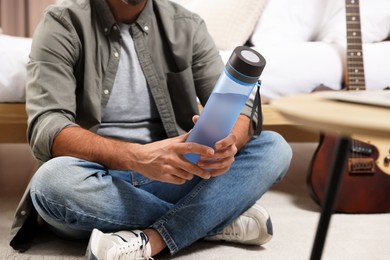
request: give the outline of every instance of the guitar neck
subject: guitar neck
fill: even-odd
[[[361,30],[360,15],[359,0],[345,0],[346,10],[346,28],[347,36],[346,34],[347,42],[347,82],[346,82],[348,90],[365,90],[365,84],[364,67],[363,58],[362,41]]]

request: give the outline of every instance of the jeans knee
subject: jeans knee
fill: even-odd
[[[57,157],[48,161],[41,165],[34,175],[31,181],[31,193],[44,193],[48,195],[51,193],[59,193],[61,189],[65,188],[72,179],[70,175],[70,171],[68,170],[72,160],[76,160],[76,158],[68,157]]]
[[[292,151],[291,147],[283,137],[279,133],[271,131],[263,131],[260,136],[254,139],[255,145],[255,149],[258,154],[258,163],[264,168],[266,163],[267,166],[269,177],[277,182],[281,180],[286,174],[291,162],[292,156]]]
[[[272,134],[273,146],[274,152],[272,153],[276,155],[276,157],[274,161],[275,164],[279,165],[279,171],[275,172],[279,172],[279,176],[277,176],[275,183],[279,182],[285,175],[289,169],[292,158],[293,155],[291,146],[287,143],[287,142],[280,134],[275,132],[271,132]]]
[[[253,142],[260,147],[263,152],[267,152],[267,153],[280,158],[282,162],[287,162],[291,161],[292,157],[292,151],[291,147],[287,142],[279,133],[272,131],[263,131],[260,136],[259,136],[251,141],[252,142]],[[265,149],[263,148],[266,147]]]
[[[50,179],[50,176],[56,172],[58,168],[65,167],[66,163],[61,163],[63,162],[65,157],[56,157],[44,163],[40,166],[36,172],[33,177],[33,180],[34,182],[38,182],[42,179]]]
[[[279,157],[281,162],[284,162],[289,165],[291,161],[292,157],[292,149],[290,145],[287,142],[279,133],[275,132],[269,132],[271,136],[274,150],[278,153],[278,157]]]

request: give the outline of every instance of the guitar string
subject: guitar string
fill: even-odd
[[[360,15],[359,0],[346,0],[346,28],[347,50],[347,70],[348,88],[350,89],[352,84],[355,90],[364,90],[365,88],[364,66],[363,61],[362,36]],[[351,147],[351,153],[353,159],[361,159],[363,156],[362,152],[363,146],[360,146],[358,141],[352,138]],[[351,46],[355,47],[351,51]],[[352,83],[354,79],[355,83]]]

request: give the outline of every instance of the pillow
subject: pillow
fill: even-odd
[[[217,46],[221,50],[233,50],[235,47],[243,45],[248,41],[256,25],[258,20],[268,1],[269,0],[185,0],[173,0],[191,11],[200,15],[205,21],[207,27]]]
[[[364,67],[365,73],[366,89],[371,90],[380,90],[386,87],[390,87],[390,75],[389,71],[390,65],[390,41],[383,41],[385,42],[373,43],[367,43],[363,44],[363,49]]]
[[[321,42],[295,42],[289,43],[287,49],[285,44],[281,43],[280,44],[269,42],[252,47],[263,55],[267,62],[263,72],[260,78],[262,80],[261,93],[264,98],[268,100],[276,99],[281,97],[312,92],[314,88],[322,84],[333,89],[340,89],[343,79],[343,64],[337,49],[333,46],[329,44]]]
[[[300,42],[309,41],[313,39],[316,33],[324,7],[327,1],[321,0],[270,0],[259,20],[252,37],[251,38],[251,43],[255,46],[264,42],[273,42],[277,43],[284,42]]]
[[[31,47],[32,38],[27,38],[17,37],[0,34],[0,55],[1,59],[0,66],[0,102],[25,102],[26,67],[28,61],[28,57]]]

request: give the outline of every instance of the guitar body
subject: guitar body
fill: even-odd
[[[379,213],[390,212],[390,141],[364,138],[363,137],[353,136],[351,142],[351,146],[348,152],[347,159],[347,164],[344,168],[340,184],[340,188],[335,207],[335,212],[352,213]],[[346,55],[347,59],[346,78],[345,83],[347,91],[361,91],[365,90],[365,82],[362,45],[360,19],[360,13],[359,0],[345,0],[346,16],[346,36],[347,44]],[[318,204],[322,204],[325,194],[325,190],[327,186],[327,181],[332,169],[335,151],[340,137],[325,134],[321,136],[319,145],[312,159],[307,178],[307,185],[311,196]],[[329,88],[321,85],[313,91],[329,90]]]
[[[381,213],[390,212],[390,175],[385,173],[379,166],[377,162],[382,160],[380,154],[387,154],[389,151],[379,151],[377,147],[370,143],[353,139],[348,154],[348,162],[343,171],[338,197],[334,208],[336,212],[349,213]],[[333,161],[336,146],[339,137],[331,135],[322,135],[318,146],[312,159],[307,177],[307,185],[311,196],[320,206],[323,202],[328,178],[332,170],[332,159]],[[383,170],[390,171],[388,164]]]

